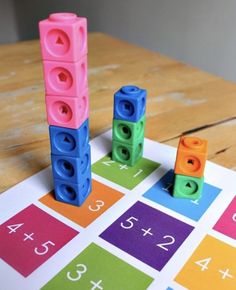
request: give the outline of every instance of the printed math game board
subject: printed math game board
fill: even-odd
[[[119,290],[159,289],[236,290],[236,173],[207,161],[205,173],[205,181],[202,199],[193,201],[172,198],[170,194],[176,150],[174,148],[145,139],[144,156],[138,164],[131,168],[112,161],[109,154],[111,150],[111,130],[91,141],[92,153],[93,191],[82,207],[76,207],[55,201],[52,194],[51,168],[47,168],[9,190],[0,196],[0,290],[64,289]]]

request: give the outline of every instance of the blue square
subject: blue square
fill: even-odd
[[[84,175],[82,180],[80,180],[80,183],[74,183],[67,181],[59,179],[54,179],[55,195],[56,200],[70,204],[77,206],[79,206],[83,204],[83,203],[91,192],[92,188],[91,183],[92,183],[91,172],[91,168],[88,168],[88,169]]]
[[[172,197],[171,192],[172,194],[174,175],[174,171],[170,170],[156,183],[147,191],[145,192],[143,196],[148,199],[152,201],[162,205],[196,221],[198,221],[215,199],[222,190],[218,188],[204,182],[202,196],[200,200],[193,200],[176,198]]]
[[[135,122],[139,121],[145,113],[146,109],[146,90],[141,89],[135,86],[128,85],[130,86],[124,86],[118,91],[114,94],[114,119]]]
[[[86,151],[84,152],[83,156],[79,158],[61,155],[59,155],[51,154],[52,167],[53,175],[54,179],[59,179],[74,183],[80,183],[80,180],[84,178],[84,177],[89,167],[91,172],[91,158],[90,145],[87,145]]]
[[[88,145],[89,141],[89,124],[88,119],[77,129],[66,128],[55,126],[49,126],[50,139],[51,151],[53,154],[60,155],[68,156],[81,157],[82,156],[85,149]]]

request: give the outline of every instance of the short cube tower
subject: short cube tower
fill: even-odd
[[[176,160],[175,167],[175,179],[174,183],[173,196],[176,197],[186,198],[193,199],[200,199],[204,182],[204,172],[207,156],[208,144],[207,140],[202,139],[195,137],[186,137],[184,136],[180,138],[178,147]]]
[[[112,143],[112,159],[116,161],[127,165],[132,166],[142,157],[143,153],[144,137],[144,133],[146,121],[146,117],[145,113],[146,109],[146,90],[141,89],[136,86],[127,85],[129,86],[123,86],[119,91],[114,94],[114,116],[113,120]]]
[[[89,101],[87,71],[87,20],[72,13],[55,13],[50,15],[48,19],[40,21],[39,26],[41,50],[42,55],[45,86],[47,118],[49,126],[52,168],[54,180],[55,196],[56,200],[79,206],[83,203],[91,191],[91,155],[89,141]]]

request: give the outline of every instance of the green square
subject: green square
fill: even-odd
[[[127,289],[131,290],[146,289],[151,283],[153,279],[139,270],[128,264],[97,245],[92,243],[81,253],[66,266],[41,289],[46,290],[54,290],[65,289],[69,290],[86,289],[110,289],[114,290]]]
[[[113,120],[112,141],[116,141],[131,145],[133,146],[137,144],[138,140],[140,140],[144,139],[144,132],[146,121],[146,117],[145,115],[137,122],[129,122],[129,121],[113,119]]]
[[[173,195],[174,197],[191,199],[191,200],[200,199],[201,197],[204,181],[204,177],[199,178],[190,176],[180,175],[176,174],[175,177],[173,192]]]
[[[111,181],[128,189],[131,190],[135,187],[141,182],[155,170],[160,167],[160,164],[145,158],[142,158],[132,167],[127,166],[115,161],[111,159],[111,153],[102,158],[92,165],[92,172]]]

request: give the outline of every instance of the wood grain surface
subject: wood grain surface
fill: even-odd
[[[147,89],[148,93],[146,137],[177,147],[179,137],[183,134],[199,136],[209,140],[209,154],[208,159],[227,167],[236,170],[236,84],[221,79],[217,77],[154,52],[143,49],[100,33],[90,33],[89,38],[89,78],[90,100],[90,122],[91,138],[111,128],[112,123],[113,95],[122,85],[133,84]],[[28,41],[9,45],[0,45],[0,105],[1,111],[0,134],[0,193],[49,165],[50,161],[50,151],[44,99],[44,86],[39,41]]]

